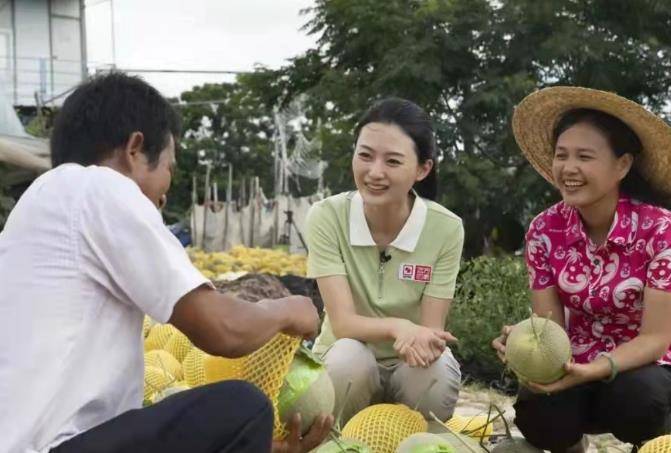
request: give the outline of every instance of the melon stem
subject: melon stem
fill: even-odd
[[[344,411],[345,406],[348,400],[352,385],[352,381],[351,378],[348,382],[343,398],[342,404],[335,419],[334,428],[332,428],[332,432],[334,429],[339,435],[341,430],[342,415]]]
[[[437,383],[437,379],[435,377],[421,395],[419,399],[414,408],[415,411],[417,411],[419,407],[428,394],[432,387]]]
[[[503,421],[507,438],[511,440],[513,439],[507,420],[505,419],[503,411],[495,404],[491,403],[490,406],[490,411],[492,407],[496,410]]]
[[[432,418],[443,427],[446,431],[454,436],[465,448],[471,452],[475,453],[479,453],[475,450],[469,445],[461,439],[457,433],[456,433],[451,429],[443,422],[431,411],[430,413],[429,413]]]

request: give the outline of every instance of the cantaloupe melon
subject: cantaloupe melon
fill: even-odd
[[[445,439],[435,434],[429,433],[416,433],[409,436],[400,443],[396,450],[396,453],[456,453],[456,451],[452,445]]]
[[[145,352],[155,349],[162,349],[173,334],[178,331],[176,328],[169,324],[155,324],[150,330],[144,342],[144,348]]]
[[[182,379],[182,367],[180,362],[167,351],[160,349],[155,349],[145,353],[144,358],[145,366],[152,366],[166,371],[177,379]]]
[[[533,315],[528,319],[524,320],[515,325],[507,339],[505,356],[507,365],[517,376],[521,383],[531,382],[545,384],[554,382],[561,378],[565,373],[564,365],[571,359],[571,347],[569,339],[564,329],[549,318],[545,320]]]
[[[296,412],[301,415],[301,431],[304,435],[312,425],[315,419],[321,414],[332,414],[335,402],[335,392],[333,384],[322,361],[302,346],[297,352],[284,379],[278,398],[278,410],[281,421],[286,424]]]
[[[453,432],[465,434],[477,439],[483,437],[486,441],[493,432],[493,424],[492,420],[487,421],[487,415],[476,415],[470,417],[458,414],[455,414],[448,420],[444,422]]]
[[[194,346],[186,356],[182,364],[183,373],[185,382],[191,387],[195,387],[203,385],[206,383],[203,363],[208,354]]]
[[[174,377],[162,369],[151,366],[146,366],[144,369],[144,395],[143,399],[150,401],[154,393],[158,392],[163,390],[176,381]]]
[[[176,329],[171,337],[167,341],[163,347],[166,351],[173,355],[178,361],[182,362],[186,356],[189,351],[193,348],[193,345],[189,339],[183,333]]]
[[[426,431],[428,425],[422,414],[402,404],[377,404],[368,407],[357,413],[347,422],[342,431],[342,437],[359,440],[366,444],[376,453],[393,453],[401,442],[407,437],[415,433]]]
[[[651,440],[644,444],[639,451],[639,453],[671,453],[671,434],[667,434],[669,435],[664,435]]]

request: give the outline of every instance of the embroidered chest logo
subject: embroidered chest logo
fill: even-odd
[[[427,283],[431,281],[432,273],[432,266],[428,265],[410,264],[400,264],[398,275],[399,279],[404,280]]]

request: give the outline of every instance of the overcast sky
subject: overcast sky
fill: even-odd
[[[87,10],[86,14],[88,58],[91,67],[108,65],[114,62],[118,68],[129,69],[251,70],[256,62],[276,69],[286,63],[286,59],[297,55],[314,46],[314,38],[299,30],[308,17],[299,15],[300,10],[313,4],[313,0],[86,0]],[[181,74],[146,74],[142,76],[166,95],[175,96],[197,84],[229,80],[233,76]],[[112,8],[114,13],[114,41],[112,37]]]

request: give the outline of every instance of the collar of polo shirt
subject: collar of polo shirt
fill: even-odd
[[[427,206],[423,199],[413,190],[415,198],[412,210],[403,227],[390,246],[408,252],[414,251],[425,223],[427,212]],[[376,246],[366,220],[364,212],[363,200],[358,190],[353,196],[351,200],[349,222],[349,231],[350,245],[355,246]]]

